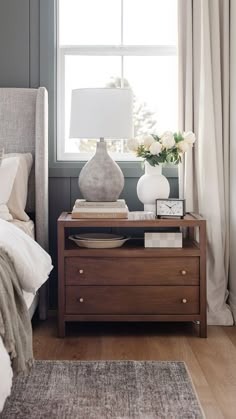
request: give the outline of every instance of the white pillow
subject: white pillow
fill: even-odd
[[[12,216],[9,211],[8,208],[7,204],[9,200],[13,187],[17,172],[19,165],[19,158],[17,157],[12,157],[7,159],[3,159],[0,168],[0,218],[4,220],[12,220]]]
[[[9,211],[13,218],[18,220],[25,221],[29,221],[29,216],[26,214],[25,209],[27,200],[28,190],[28,181],[33,162],[32,154],[28,153],[22,154],[18,153],[4,154],[3,161],[6,159],[7,160],[13,157],[19,157],[19,164],[13,187],[11,193],[10,197],[7,204]]]

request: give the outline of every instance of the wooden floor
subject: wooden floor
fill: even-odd
[[[51,314],[49,320],[45,322],[34,321],[34,353],[36,359],[59,360],[184,360],[188,368],[207,419],[216,419],[221,418],[236,419],[236,327],[208,327],[208,339],[201,339],[197,337],[195,325],[189,324],[167,324],[163,323],[147,324],[123,324],[119,323],[101,324],[77,324],[67,324],[67,336],[63,339],[57,338],[57,327],[55,314]]]

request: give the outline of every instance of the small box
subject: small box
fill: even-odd
[[[145,248],[182,248],[183,246],[183,239],[182,232],[148,232],[144,233],[144,244]]]

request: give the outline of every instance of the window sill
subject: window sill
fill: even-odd
[[[85,163],[80,161],[77,162],[73,161],[57,161],[50,165],[49,170],[49,178],[58,177],[73,177],[77,178],[81,170]],[[123,173],[125,178],[138,178],[144,174],[144,170],[142,167],[141,162],[132,162],[124,161],[122,162],[117,162],[121,169]],[[163,168],[163,174],[168,178],[178,178],[178,166],[170,165]]]

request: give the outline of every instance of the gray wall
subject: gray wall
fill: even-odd
[[[77,180],[81,163],[58,164],[55,160],[55,130],[54,105],[55,83],[53,69],[54,60],[53,55],[55,48],[55,39],[53,35],[53,19],[55,15],[53,10],[54,0],[0,0],[0,87],[31,87],[46,86],[49,92],[49,118],[50,122],[49,133],[50,163],[49,194],[49,214],[50,222],[49,226],[50,244],[50,250],[55,268],[50,278],[50,306],[55,308],[57,297],[57,264],[56,260],[57,246],[57,233],[56,229],[57,219],[60,213],[65,210],[70,210],[75,200],[79,195]],[[141,210],[142,206],[136,195],[136,186],[140,172],[137,168],[133,171],[126,167],[125,174],[125,187],[121,197],[126,199],[130,210]],[[178,194],[177,179],[174,173],[169,179],[171,187],[171,196],[175,198]]]
[[[38,87],[39,83],[39,13],[39,0],[0,0],[0,87]]]

